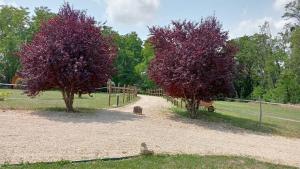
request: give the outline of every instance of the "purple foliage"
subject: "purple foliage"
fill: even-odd
[[[97,26],[95,21],[93,18],[86,16],[86,12],[75,10],[68,4],[65,4],[60,10],[57,16],[42,25],[41,29],[35,36],[32,42],[23,46],[19,54],[22,65],[22,69],[20,73],[27,86],[27,92],[29,96],[34,96],[45,90],[56,88],[62,90],[64,98],[71,99],[73,104],[74,94],[79,93],[83,94],[95,91],[95,88],[105,85],[108,79],[110,78],[113,71],[112,63],[116,52],[110,39],[102,34],[101,27]],[[67,103],[65,99],[68,111],[73,111],[72,107],[68,107]]]
[[[228,95],[233,91],[232,76],[233,76],[234,60],[233,56],[236,52],[236,48],[231,44],[227,42],[228,38],[227,32],[222,31],[221,26],[215,17],[208,17],[207,19],[203,20],[199,23],[195,23],[186,21],[180,22],[173,22],[169,27],[154,27],[150,28],[151,35],[150,40],[154,47],[155,51],[155,59],[150,63],[149,72],[150,77],[170,95],[174,97],[184,98],[189,106],[193,103],[194,109],[198,108],[200,100],[210,101],[215,97],[219,95]],[[191,110],[187,107],[191,112],[196,110]]]

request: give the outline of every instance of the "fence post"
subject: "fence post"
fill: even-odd
[[[123,103],[125,103],[125,99],[126,89],[126,85],[124,85],[123,90]]]
[[[259,125],[261,128],[262,124],[262,112],[263,114],[262,109],[262,100],[260,96],[259,100],[260,110],[259,121]]]
[[[111,81],[109,81],[108,84],[108,93],[109,97],[108,101],[109,107],[111,104]]]
[[[180,98],[180,106],[182,109],[182,98]]]
[[[130,86],[128,85],[126,90],[127,96],[127,102],[131,101],[130,100],[130,97],[129,99],[130,95],[130,88],[129,90]]]
[[[119,94],[117,94],[117,107],[119,107]]]
[[[131,86],[129,86],[129,91],[128,89],[129,97],[129,103],[131,100]]]
[[[134,97],[134,86],[132,86],[131,93],[131,99],[135,98]]]
[[[137,97],[138,93],[138,89],[139,88],[135,87],[135,97]]]
[[[129,103],[131,100],[131,87],[130,85],[128,90],[129,98]]]

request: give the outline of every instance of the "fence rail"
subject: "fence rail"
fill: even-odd
[[[243,102],[247,102],[258,103],[267,104],[274,105],[287,106],[291,106],[296,108],[300,108],[300,105],[298,104],[286,104],[273,102],[269,102],[260,100],[251,100],[245,99],[229,98],[225,98],[226,101],[230,101]]]
[[[142,94],[154,96],[164,96],[165,94],[163,90],[164,89],[148,89],[144,91],[141,91],[140,89],[139,93]]]
[[[280,109],[280,106],[283,111],[291,111],[291,108],[295,110],[296,109],[300,109],[300,105],[285,104],[268,102],[257,100],[247,100],[241,99],[225,98],[225,101],[237,102],[246,103],[244,104],[250,103],[254,105],[251,105],[251,110],[244,111],[238,112],[233,108],[233,112],[240,114],[242,118],[249,119],[248,115],[252,116],[256,116],[258,126],[260,127],[263,125],[264,121],[265,118],[279,120],[283,123],[284,122],[286,123],[291,122],[296,123],[300,123],[300,120],[291,118],[293,116],[290,112],[286,112],[286,114],[278,113],[279,110],[273,110],[278,108],[274,107],[271,106],[279,106],[278,109]],[[174,98],[170,96],[165,96],[165,97],[169,103],[170,102],[176,107],[181,108],[185,108],[185,104],[183,100],[179,98]],[[223,107],[220,103],[216,102],[218,103],[213,104],[217,111],[218,113],[218,108]],[[270,122],[270,120],[267,121]],[[275,111],[277,112],[272,112]]]
[[[107,92],[108,96],[108,103],[106,103],[110,106],[117,106],[117,107],[125,103],[127,103],[133,100],[137,97],[137,88],[133,86],[125,86],[121,87],[112,85],[112,83],[108,83],[108,85],[104,87],[99,88],[95,88],[95,93],[102,92]],[[5,100],[3,99],[12,100],[21,100],[28,99],[25,97],[17,97],[14,95],[15,93],[6,92],[4,91],[0,92],[0,100]],[[27,86],[26,85],[18,84],[0,83],[0,89],[12,89],[10,90],[19,89],[23,89]],[[49,98],[47,99],[56,100],[61,100],[61,98]],[[40,100],[37,96],[36,100]],[[79,95],[79,98],[81,98],[81,95]]]
[[[128,86],[124,85],[123,87],[117,86],[117,87],[112,85],[112,83],[108,83],[107,89],[108,97],[108,105],[111,106],[111,104],[112,96],[115,95],[117,100],[116,103],[117,108],[120,105],[121,99],[123,104],[126,102],[130,102],[131,101],[137,97],[138,91],[137,87],[133,86]]]

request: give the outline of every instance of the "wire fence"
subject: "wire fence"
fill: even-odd
[[[213,111],[217,114],[211,116],[217,116],[223,118],[228,121],[243,121],[245,126],[248,125],[247,127],[251,128],[251,125],[256,127],[263,128],[262,125],[269,126],[273,126],[274,128],[270,127],[269,131],[272,130],[278,126],[287,130],[300,130],[300,105],[286,104],[270,102],[259,100],[253,100],[230,98],[223,98],[223,99],[210,102],[200,101],[200,109],[207,111]],[[174,98],[168,95],[161,89],[155,89],[151,90],[146,90],[143,94],[155,96],[161,96],[165,98],[169,102],[176,107],[186,111],[184,99],[180,98]]]
[[[216,101],[212,102],[212,106],[214,106],[215,113],[219,113],[220,117],[225,117],[229,121],[237,119],[247,119],[257,123],[251,125],[256,125],[260,127],[265,124],[277,126],[278,125],[284,128],[295,130],[300,130],[300,105],[295,105],[278,103],[274,103],[257,100],[248,100],[227,98],[224,100]],[[171,96],[166,96],[167,101],[171,102],[175,107],[185,110],[185,103],[183,99],[170,97]],[[209,106],[200,104],[200,108],[207,111]]]
[[[299,127],[300,125],[300,105],[290,104],[276,103],[272,102],[268,102],[260,100],[250,100],[244,99],[226,98],[225,101],[230,102],[244,104],[253,106],[249,108],[248,107],[249,111],[244,111],[244,112],[249,114],[250,115],[259,115],[259,124],[261,125],[264,116],[264,118],[274,119],[282,121],[299,123]],[[253,111],[256,110],[258,111]],[[255,113],[258,112],[260,113]]]
[[[241,102],[247,103],[252,102],[265,104],[276,105],[283,106],[287,106],[291,107],[300,108],[300,104],[286,104],[282,103],[270,102],[264,101],[260,99],[258,100],[251,100],[245,99],[229,98],[225,98],[226,101],[230,101]]]

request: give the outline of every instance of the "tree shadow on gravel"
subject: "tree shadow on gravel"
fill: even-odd
[[[171,109],[174,114],[170,116],[170,119],[175,121],[184,123],[191,124],[214,130],[223,131],[221,132],[240,133],[252,133],[260,135],[271,134],[277,133],[277,130],[278,126],[271,124],[267,123],[263,123],[260,127],[258,121],[256,121],[249,119],[225,115],[218,113],[214,112],[200,111],[197,119],[190,119],[188,116],[188,112],[182,109],[172,108],[174,109]]]
[[[143,116],[139,116],[129,112],[122,112],[113,110],[99,109],[98,110],[94,109],[80,109],[80,112],[69,113],[62,110],[60,112],[59,109],[51,109],[51,112],[50,110],[46,111],[35,111],[31,113],[34,116],[38,116],[52,121],[56,121],[68,123],[92,123],[96,122],[101,123],[118,123],[122,121],[133,121],[138,120],[143,118]]]

